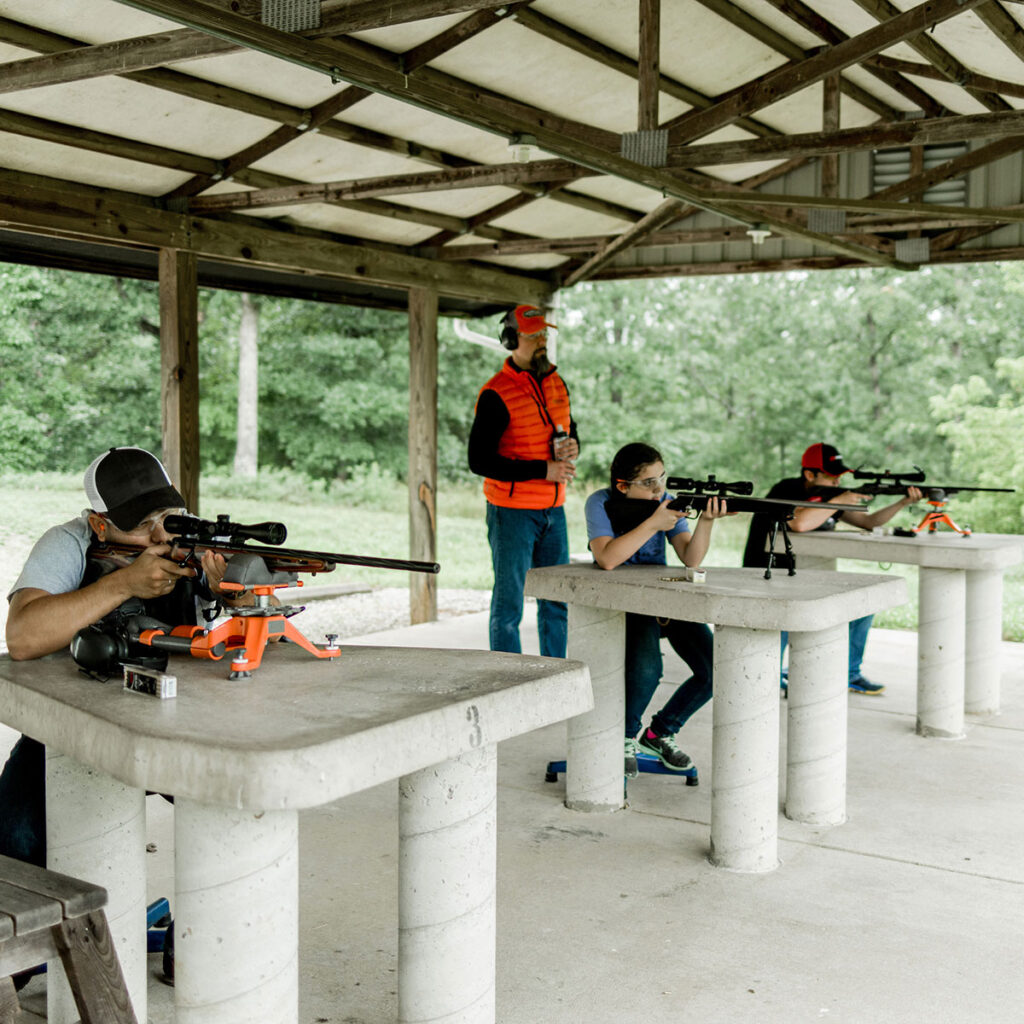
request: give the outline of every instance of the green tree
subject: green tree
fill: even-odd
[[[995,370],[997,378],[1004,386],[997,391],[977,374],[950,389],[945,395],[934,397],[931,403],[935,415],[940,421],[937,429],[950,441],[957,480],[936,482],[966,482],[976,486],[1017,488],[1014,494],[955,495],[956,513],[953,518],[962,526],[969,521],[973,528],[991,532],[1024,533],[1024,448],[1020,440],[1024,433],[1024,357],[997,359]]]
[[[160,431],[158,308],[154,287],[143,282],[37,268],[0,265],[0,312],[6,325],[0,349],[0,427],[0,457],[7,469],[82,469],[85,453],[95,453],[115,444],[135,443],[159,451]]]

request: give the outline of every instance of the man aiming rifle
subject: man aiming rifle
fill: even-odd
[[[170,550],[163,522],[168,514],[185,512],[184,500],[155,456],[139,447],[112,448],[95,459],[85,473],[84,488],[90,507],[78,517],[48,530],[36,543],[9,595],[6,641],[12,660],[34,659],[66,648],[77,631],[99,620],[132,599],[138,599],[150,615],[163,619],[196,622],[202,605],[218,599],[230,605],[252,601],[249,595],[239,600],[219,590],[227,562],[211,552],[203,555],[199,569],[180,565],[166,557]],[[44,747],[36,741],[23,735],[13,748],[0,779],[0,853],[45,866]],[[134,546],[138,553],[129,565],[101,567],[90,555],[94,544],[116,541]]]
[[[817,443],[808,447],[802,455],[800,476],[781,480],[768,491],[767,498],[798,498],[812,503],[812,507],[797,508],[788,524],[790,531],[801,532],[834,528],[838,519],[865,530],[884,525],[903,508],[921,500],[922,492],[915,484],[908,485],[901,499],[875,511],[839,509],[835,506],[861,503],[870,496],[858,490],[842,490],[840,478],[850,471],[838,450],[832,445]],[[867,680],[860,670],[873,614],[852,621],[849,626],[848,686],[852,691],[875,695],[881,694],[885,686]],[[769,563],[768,539],[772,531],[772,520],[767,516],[755,514],[752,519],[743,558],[743,566],[762,567]],[[783,633],[783,650],[788,634]]]

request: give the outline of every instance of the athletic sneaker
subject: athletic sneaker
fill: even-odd
[[[674,771],[686,771],[694,766],[689,756],[678,747],[673,736],[656,736],[650,728],[643,730],[637,744],[641,750],[656,755],[664,766]]]
[[[624,773],[625,777],[630,779],[637,778],[639,774],[637,758],[638,745],[636,739],[627,737],[625,740],[624,751]]]
[[[848,686],[849,690],[870,695],[880,695],[885,688],[884,685],[873,683],[861,676],[858,677],[849,681]]]

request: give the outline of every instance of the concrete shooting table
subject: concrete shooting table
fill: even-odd
[[[953,532],[921,533],[911,538],[841,529],[790,534],[799,574],[802,564],[810,568],[835,569],[837,557],[919,566],[918,662],[917,671],[917,732],[923,736],[958,738],[964,734],[964,713],[997,713],[1000,701],[1003,577],[1005,570],[1020,563],[1024,554],[1024,536],[988,534],[963,535]]]
[[[574,661],[483,652],[345,646],[336,661],[315,660],[292,644],[270,648],[251,680],[229,681],[229,664],[172,657],[169,668],[178,676],[178,697],[166,700],[123,691],[119,679],[103,684],[83,677],[67,654],[21,663],[0,656],[0,713],[4,722],[47,745],[47,823],[49,867],[105,886],[111,896],[108,912],[137,1016],[146,1021],[145,790],[175,795],[175,1003],[177,1024],[295,1024],[298,1014],[298,812],[399,778],[399,1020],[494,1024],[495,958],[496,743],[592,708],[587,668]],[[62,971],[50,973],[48,1021],[55,1024],[78,1020]]]
[[[762,569],[707,568],[705,583],[675,582],[685,574],[681,567],[623,565],[607,572],[594,565],[566,565],[529,570],[526,594],[569,603],[569,655],[590,665],[595,701],[594,711],[569,720],[566,777],[566,806],[583,811],[614,811],[623,806],[624,664],[626,612],[714,624],[714,676],[711,823],[711,863],[735,871],[764,872],[777,867],[780,630],[790,630],[790,655],[786,815],[807,823],[838,823],[845,820],[848,621],[906,601],[903,578],[807,570],[790,577],[783,568],[766,581]]]

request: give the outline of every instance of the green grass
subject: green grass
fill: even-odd
[[[220,477],[203,478],[199,512],[209,519],[226,512],[237,522],[283,521],[289,529],[288,545],[299,548],[399,558],[408,558],[408,501],[403,484],[374,473],[325,491],[288,474],[270,473],[253,482]],[[0,567],[4,592],[12,584],[33,541],[42,531],[79,513],[85,505],[80,476],[58,474],[0,477]],[[443,485],[437,498],[439,587],[489,589],[492,581],[484,515],[484,500],[477,485]],[[885,628],[914,629],[917,624],[917,571],[915,567],[840,560],[840,569],[873,573],[891,571],[907,578],[910,603],[878,614],[875,623]],[[739,566],[750,519],[742,514],[716,523],[707,565]],[[1024,566],[1018,566],[1005,575],[1003,635],[1006,639],[1024,643]],[[306,580],[308,586],[339,581],[357,581],[386,586],[406,586],[406,576],[399,572],[342,565],[333,573]],[[571,490],[566,507],[571,553],[582,553],[588,550],[582,504],[591,487]]]

